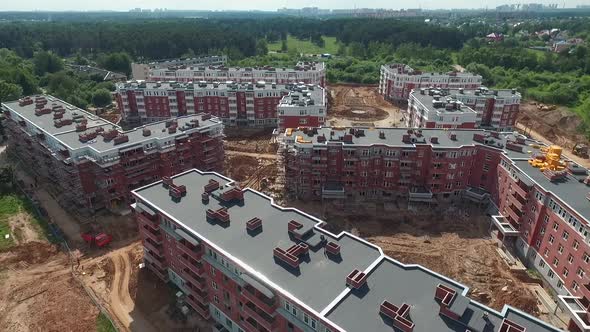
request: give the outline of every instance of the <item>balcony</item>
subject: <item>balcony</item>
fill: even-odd
[[[151,251],[157,255],[155,256],[162,257],[163,257],[162,249],[161,245],[156,244],[152,243],[150,239],[145,239],[143,242],[143,246]]]
[[[182,241],[178,241],[181,245],[176,247],[179,248],[182,253],[187,255],[191,258],[198,261],[201,259],[203,252],[200,245],[198,247],[191,244],[184,242],[187,240],[180,240]]]
[[[145,259],[146,259],[152,263],[160,269],[166,269],[165,260],[165,258],[161,257],[159,257],[154,253],[144,248],[144,255]]]
[[[248,317],[242,321],[243,324],[247,332],[265,332],[269,331],[262,326],[257,323],[253,318],[249,317]]]
[[[202,264],[199,262],[188,257],[188,255],[184,254],[182,254],[180,260],[182,264],[192,272],[196,275],[198,276],[202,276],[204,272],[204,268]]]
[[[156,231],[159,231],[159,223],[156,216],[155,218],[148,215],[142,212],[140,213],[136,213],[136,217],[138,221],[142,224],[149,226],[151,228]]]
[[[157,231],[150,229],[150,227],[144,225],[140,227],[140,233],[141,233],[147,238],[149,238],[155,242],[155,243],[160,244],[162,243],[162,236],[159,231]]]
[[[184,268],[182,271],[181,277],[188,281],[195,286],[195,288],[200,290],[203,291],[206,289],[206,280],[191,272],[188,268]]]
[[[185,299],[185,300],[194,310],[200,314],[203,318],[208,319],[210,318],[210,315],[209,308],[200,304],[189,294]]]
[[[522,211],[524,208],[524,203],[520,202],[518,198],[513,195],[509,195],[509,201],[514,207],[520,211]]]
[[[511,187],[511,189],[513,189],[515,193],[521,197],[521,198],[526,199],[527,197],[527,193],[526,189],[522,188],[519,184],[513,184]]]
[[[195,286],[189,282],[188,282],[184,284],[186,285],[184,286],[188,289],[187,290],[192,296],[196,301],[204,305],[208,304],[207,292],[202,291]]]
[[[259,308],[261,309],[267,314],[272,316],[275,313],[276,301],[267,297],[267,296],[261,294],[257,294],[257,292],[255,288],[249,285],[245,285],[241,293],[243,297],[247,300],[251,302]]]
[[[274,318],[263,311],[256,307],[256,305],[251,302],[247,302],[243,307],[244,312],[253,319],[257,322],[256,326],[261,326],[268,330],[272,330],[274,321]]]
[[[147,262],[146,266],[159,278],[163,281],[166,282],[168,281],[168,276],[167,272],[161,270],[156,266],[150,262]]]
[[[506,214],[512,219],[514,223],[519,224],[520,224],[520,215],[516,212],[512,206],[509,206],[506,210]]]

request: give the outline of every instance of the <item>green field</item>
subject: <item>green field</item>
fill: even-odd
[[[116,332],[116,330],[111,323],[107,317],[102,313],[100,313],[97,318],[96,324],[97,326],[97,332]]]
[[[322,37],[325,43],[325,47],[320,47],[314,44],[308,40],[301,40],[294,37],[288,34],[287,39],[287,44],[288,50],[297,49],[297,53],[312,54],[321,54],[325,53],[336,54],[338,50],[338,44],[335,37],[330,37],[324,36]],[[269,51],[274,51],[276,52],[281,51],[282,42],[280,40],[273,43],[269,43],[268,46]]]
[[[29,214],[34,227],[38,233],[46,237],[50,242],[54,242],[57,240],[52,236],[48,225],[45,221],[38,217],[36,209],[26,197],[12,193],[13,194],[2,194],[0,197],[0,250],[8,248],[14,244],[14,237],[19,235],[11,233],[9,222],[10,217],[19,213],[24,212]],[[5,238],[5,234],[10,234],[9,239]]]

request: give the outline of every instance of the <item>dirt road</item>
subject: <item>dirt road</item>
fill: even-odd
[[[394,127],[400,125],[401,113],[400,109],[386,101],[379,95],[377,87],[369,86],[335,85],[328,85],[329,97],[328,124],[332,126],[349,126]]]

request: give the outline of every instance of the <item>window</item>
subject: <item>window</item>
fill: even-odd
[[[557,288],[560,289],[563,287],[563,284],[561,280],[560,279],[557,283]]]
[[[566,231],[564,231],[562,235],[562,237],[565,241],[566,240],[569,238],[569,233]]]
[[[545,257],[548,257],[549,251],[549,249],[545,249],[544,254]]]
[[[568,257],[568,263],[571,264],[573,263],[574,259],[573,255],[569,254]]]
[[[553,265],[556,266],[558,266],[559,262],[559,260],[556,256],[553,261]]]
[[[544,268],[546,265],[544,260],[543,262],[542,258],[539,262],[539,266],[542,268]]]
[[[216,290],[218,289],[218,286],[216,282],[214,281],[212,281],[211,284],[213,289]]]
[[[554,222],[553,226],[553,230],[556,231],[558,230],[559,226],[557,222]]]
[[[560,244],[558,248],[558,253],[561,254],[563,253],[563,249],[564,249],[563,245]]]
[[[588,253],[584,253],[583,258],[584,262],[586,263],[590,262],[590,255]]]
[[[548,223],[549,219],[549,217],[550,216],[546,215],[544,217],[544,222],[545,224]]]
[[[574,250],[578,250],[579,246],[579,242],[576,240],[574,241],[572,246]]]
[[[218,304],[219,304],[219,299],[217,295],[214,295],[214,302]]]
[[[210,268],[210,272],[211,276],[215,276],[216,275],[216,271],[214,267],[212,265]]]
[[[573,281],[572,284],[572,289],[575,293],[579,288],[579,286],[576,281]]]
[[[554,239],[553,235],[550,235],[548,241],[551,245],[552,243],[553,245]]]
[[[289,313],[291,310],[291,304],[289,302],[285,302],[285,308]]]
[[[554,279],[552,278],[556,275],[555,274],[552,270],[548,270],[547,274],[550,279]]]
[[[579,267],[576,273],[580,278],[583,278],[585,273],[583,269],[580,267]]]
[[[566,277],[568,276],[569,272],[570,271],[566,268],[564,268],[563,272],[563,276]]]

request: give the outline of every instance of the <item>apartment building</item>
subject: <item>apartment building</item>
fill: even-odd
[[[239,83],[249,83],[254,84],[261,81],[283,85],[288,84],[311,84],[325,86],[325,64],[322,62],[299,62],[292,68],[277,68],[269,66],[259,67],[247,67],[243,68],[237,67],[211,66],[190,66],[184,65],[165,68],[156,68],[150,69],[147,79],[149,81],[159,81],[163,82],[168,81],[183,82],[187,83],[192,82],[204,81],[209,83],[231,81]]]
[[[320,86],[310,85],[302,85],[294,87],[290,92],[281,99],[278,108],[278,127],[281,132],[286,128],[304,126],[315,127],[324,126],[327,115],[327,100],[325,90]]]
[[[23,98],[17,101],[2,103],[8,140],[8,149],[18,157],[24,165],[35,165],[32,169],[40,176],[52,182],[74,209],[89,211],[105,208],[116,210],[128,208],[131,190],[147,184],[166,176],[196,167],[203,169],[220,171],[223,163],[223,126],[220,120],[208,114],[189,115],[164,122],[159,122],[127,131],[114,124],[51,96],[44,95]]]
[[[487,192],[481,193],[480,187],[493,189],[496,182],[495,170],[499,162],[501,150],[495,148],[510,140],[517,140],[514,135],[501,136],[497,133],[488,133],[482,130],[414,129],[392,128],[303,128],[299,129],[287,129],[280,138],[282,150],[285,156],[286,188],[301,199],[338,199],[349,203],[355,201],[394,200],[403,197],[413,202],[434,202],[440,200],[462,199],[466,195],[480,202],[492,193]]]
[[[133,191],[136,201],[133,205],[144,247],[144,261],[147,268],[164,281],[174,283],[184,294],[182,298],[186,306],[207,319],[212,318],[217,324],[219,331],[243,332],[248,331],[407,331],[488,331],[501,332],[518,331],[553,332],[558,330],[525,313],[507,306],[499,313],[467,297],[468,287],[418,265],[405,265],[385,255],[380,248],[346,232],[334,234],[324,229],[324,222],[299,210],[275,205],[270,197],[251,189],[241,189],[231,180],[215,173],[191,170]]]
[[[282,85],[260,81],[254,84],[229,82],[223,83],[208,83],[204,81],[195,83],[188,83],[168,82],[164,83],[148,82],[130,82],[117,85],[116,100],[119,109],[125,121],[131,123],[148,123],[185,115],[204,112],[220,118],[226,126],[234,126],[254,128],[276,128],[281,123],[298,123],[323,124],[326,114],[326,98],[324,88],[310,84]]]
[[[511,158],[503,155],[498,168],[499,186],[498,204],[501,215],[494,217],[494,222],[507,243],[511,244],[527,264],[540,272],[544,279],[555,291],[559,296],[561,305],[572,318],[568,326],[568,331],[590,331],[589,315],[590,303],[590,280],[588,274],[590,270],[590,186],[588,171],[575,163],[562,161],[563,166],[553,169],[544,165],[536,166],[525,158]],[[538,156],[543,162],[555,156],[554,148]]]
[[[406,102],[412,89],[428,88],[457,89],[461,88],[468,89],[475,89],[480,87],[482,82],[482,76],[464,72],[437,72],[424,72],[414,69],[407,65],[401,64],[389,64],[381,66],[380,76],[379,91],[386,99],[398,102]]]
[[[224,66],[227,62],[227,56],[223,55],[216,55],[212,56],[204,56],[192,58],[180,59],[168,59],[152,61],[147,63],[131,63],[132,75],[133,80],[144,80],[148,79],[151,70],[173,67],[186,66]]]
[[[514,127],[520,106],[521,94],[514,89],[490,90],[484,87],[474,89],[450,89],[424,88],[412,90],[409,95],[406,123],[407,127],[446,128],[482,128],[501,131],[508,131]],[[472,119],[474,113],[476,118]]]
[[[408,107],[405,115],[404,115],[406,127],[415,128],[423,128],[472,129],[476,127],[478,115],[473,109],[465,105],[460,101],[448,95],[445,96],[440,90],[436,89],[423,89],[411,91],[408,101]]]
[[[522,259],[526,265],[537,270],[562,299],[562,307],[571,314],[570,331],[590,331],[587,318],[590,305],[590,281],[586,272],[590,267],[590,179],[588,170],[561,156],[561,150],[511,133],[480,130],[412,129],[324,128],[286,129],[281,146],[285,151],[286,187],[302,199],[329,199],[348,204],[354,202],[398,200],[402,197],[412,203],[421,202],[436,204],[455,198],[467,199],[477,202],[492,202],[500,212],[492,218],[499,237],[508,248]]]

